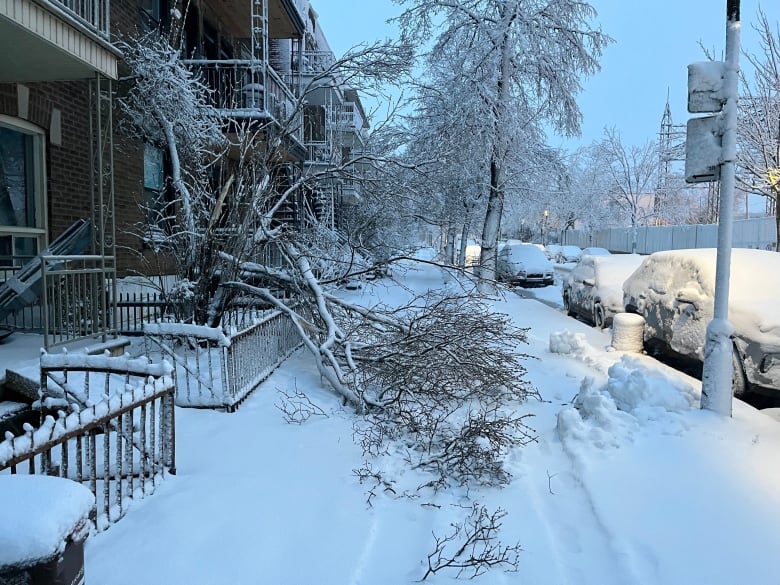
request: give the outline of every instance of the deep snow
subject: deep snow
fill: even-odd
[[[327,391],[302,350],[286,362],[234,414],[177,408],[177,476],[169,477],[153,496],[137,503],[127,516],[108,531],[89,537],[86,548],[86,580],[104,585],[141,584],[398,584],[418,581],[425,572],[427,554],[433,550],[433,536],[451,533],[450,523],[464,520],[471,501],[506,510],[500,537],[504,543],[522,545],[518,574],[494,569],[477,581],[485,583],[562,584],[767,585],[780,582],[775,556],[780,547],[780,470],[776,464],[780,443],[780,425],[770,417],[736,400],[732,420],[698,409],[700,383],[645,356],[610,350],[610,335],[565,316],[561,309],[508,293],[493,304],[523,327],[530,327],[529,344],[520,350],[540,358],[527,361],[528,376],[545,400],[525,402],[520,411],[530,413],[539,441],[509,453],[505,463],[514,478],[508,487],[460,489],[401,497],[426,479],[390,457],[367,462],[391,482],[388,489],[357,481],[354,470],[368,465],[352,438],[354,417]],[[404,287],[382,280],[344,294],[367,303],[394,303],[414,292],[456,284],[434,267],[422,265],[406,272],[394,271]],[[286,424],[278,407],[280,391],[304,390],[326,413],[299,425]],[[551,305],[559,305],[560,288],[548,287],[534,292]],[[442,572],[428,579],[433,583],[451,582],[455,573]]]

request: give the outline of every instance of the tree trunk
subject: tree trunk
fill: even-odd
[[[490,160],[490,183],[488,204],[482,234],[480,265],[480,291],[489,293],[494,287],[496,264],[496,249],[500,231],[500,226],[505,194],[505,162],[507,147],[505,135],[507,131],[506,114],[506,105],[510,98],[510,87],[511,49],[509,41],[509,30],[516,15],[512,14],[507,20],[500,46],[501,58],[497,79],[496,92],[497,102],[494,106],[493,137]]]
[[[776,232],[775,251],[780,253],[780,207],[778,207],[778,196],[780,193],[776,191],[775,196],[775,218]]]
[[[447,223],[446,237],[447,239],[445,249],[445,262],[449,264],[455,264],[455,254],[456,253],[455,246],[456,226],[451,222]]]
[[[468,240],[468,236],[471,228],[471,221],[469,218],[464,224],[461,231],[461,238],[458,253],[457,265],[461,267],[465,267],[466,263],[466,256]]]

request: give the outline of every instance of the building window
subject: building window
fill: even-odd
[[[0,116],[0,263],[4,266],[20,266],[40,252],[45,240],[45,185],[44,136],[41,131],[21,120]]]
[[[168,4],[167,0],[141,0],[139,5],[141,26],[142,30],[146,32],[159,31],[163,30],[167,25],[167,16]]]
[[[166,197],[164,167],[164,154],[162,150],[147,143],[144,146],[144,205],[146,213],[146,243],[153,248],[164,242],[170,232],[171,223],[170,212],[170,204]]]

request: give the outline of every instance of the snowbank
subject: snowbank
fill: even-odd
[[[626,355],[609,368],[607,384],[597,388],[593,378],[585,378],[572,406],[562,409],[558,416],[557,430],[565,445],[569,447],[576,441],[592,444],[599,448],[619,447],[624,443],[632,441],[635,434],[650,424],[660,425],[661,431],[678,433],[686,427],[681,414],[694,407],[696,396],[693,388],[681,379],[668,376],[658,369],[645,366],[636,359]]]

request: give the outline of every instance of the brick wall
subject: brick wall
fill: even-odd
[[[26,120],[44,130],[46,134],[47,209],[49,226],[49,241],[53,240],[77,219],[92,216],[91,171],[89,133],[90,114],[89,103],[89,81],[77,81],[24,84],[29,90],[29,114]],[[121,274],[149,269],[141,257],[144,253],[140,239],[133,235],[143,216],[138,205],[143,195],[143,149],[139,142],[124,137],[115,129],[114,136],[114,176],[117,262]],[[0,114],[17,117],[17,86],[13,84],[0,84]],[[61,111],[61,144],[52,144],[50,132],[53,109]]]

